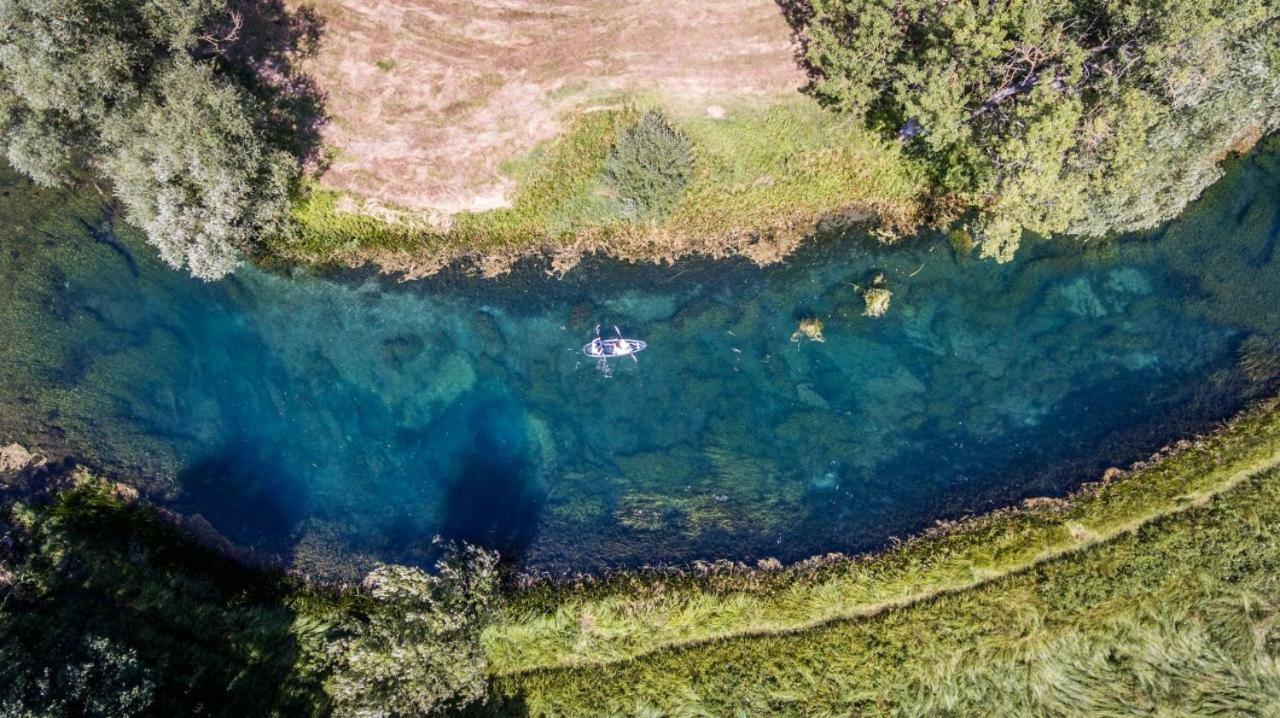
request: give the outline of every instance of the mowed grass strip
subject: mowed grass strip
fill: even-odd
[[[1213,436],[1191,443],[1152,465],[1141,467],[1119,480],[1089,487],[1067,501],[1038,502],[966,522],[950,530],[912,540],[891,551],[863,558],[835,558],[773,571],[713,567],[701,576],[656,577],[630,574],[599,582],[567,587],[541,586],[518,594],[484,636],[492,673],[503,675],[557,668],[598,667],[628,662],[654,652],[741,637],[802,632],[840,620],[866,619],[1034,570],[1040,565],[1117,540],[1160,518],[1198,506],[1253,475],[1280,464],[1280,409],[1269,401]]]

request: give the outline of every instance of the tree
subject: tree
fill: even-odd
[[[131,222],[141,227],[164,261],[176,268],[185,266],[199,279],[214,280],[233,270],[238,261],[236,249],[248,249],[260,234],[279,230],[287,217],[290,185],[299,168],[287,153],[269,147],[255,123],[255,103],[245,92],[217,76],[210,65],[183,58],[159,71],[149,94],[128,114],[114,116],[106,123],[102,138],[108,150],[100,161],[101,171],[113,184]]]
[[[265,141],[263,128],[270,113],[217,69],[212,58],[229,37],[211,34],[210,26],[231,18],[230,27],[239,29],[224,0],[0,0],[0,146],[11,165],[44,186],[65,184],[90,168],[110,180],[131,221],[141,227],[164,261],[176,268],[186,266],[194,276],[208,280],[222,277],[236,266],[240,252],[251,248],[261,233],[278,231],[287,217],[289,192],[300,171],[297,162]]]
[[[1275,28],[1280,8],[1268,0],[1135,0],[1105,3],[1064,0],[994,3],[953,0],[816,0],[805,32],[807,61],[818,76],[813,92],[832,107],[858,115],[889,136],[897,136],[932,169],[938,190],[965,199],[980,211],[976,224],[984,255],[1009,259],[1023,230],[1098,236],[1112,231],[1145,228],[1171,217],[1218,176],[1217,163],[1242,137],[1262,135],[1280,125],[1280,45]]]
[[[497,597],[496,554],[468,546],[450,546],[432,575],[411,566],[383,565],[371,572],[364,582],[376,604],[350,636],[335,647],[340,656],[327,687],[337,716],[381,717],[429,715],[465,705],[484,697],[486,660],[479,636]]]
[[[97,151],[101,126],[112,113],[127,107],[136,99],[152,68],[174,49],[183,49],[195,43],[195,28],[207,21],[221,3],[211,0],[0,0],[0,131],[10,163],[43,185],[63,184],[70,179],[77,164]]]

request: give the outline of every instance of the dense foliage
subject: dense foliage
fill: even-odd
[[[338,668],[328,686],[337,716],[419,716],[459,707],[485,697],[487,662],[479,636],[496,600],[496,555],[469,547],[449,550],[432,575],[411,566],[381,566],[364,580],[378,606],[346,639],[334,647],[340,656]]]
[[[621,132],[606,161],[605,176],[617,194],[627,215],[640,219],[660,218],[670,212],[680,200],[692,176],[694,163],[692,145],[688,137],[670,124],[661,112],[650,110],[641,115],[637,122]]]
[[[817,76],[813,90],[822,101],[859,116],[927,160],[939,189],[984,209],[975,225],[985,256],[1010,257],[1023,230],[1101,235],[1113,230],[1149,227],[1174,215],[1218,176],[1217,164],[1223,156],[1273,129],[1280,117],[1280,7],[1269,0],[1030,0],[1021,3],[970,0],[814,0],[804,31],[807,61]]]
[[[64,490],[48,505],[12,504],[0,517],[0,716],[305,715],[417,716],[475,699],[484,687],[486,664],[477,636],[495,596],[494,555],[467,547],[448,548],[436,574],[393,565],[379,569],[366,581],[369,590],[338,594],[312,588],[275,572],[250,569],[193,542],[152,509],[123,500],[111,485],[81,474],[75,487]]]
[[[235,34],[219,24],[235,25],[223,0],[0,0],[0,143],[10,164],[43,185],[66,184],[87,171],[96,171],[112,182],[132,221],[141,226],[169,265],[186,267],[203,280],[218,278],[234,268],[236,251],[246,249],[257,234],[276,230],[285,212],[288,186],[297,172],[295,163],[264,140],[264,111],[215,71],[219,44]]]
[[[175,267],[186,265],[194,276],[208,279],[220,277],[232,270],[237,262],[234,248],[251,246],[258,233],[280,231],[288,209],[289,186],[297,170],[293,157],[258,140],[254,125],[253,100],[242,90],[215,75],[209,66],[181,59],[162,69],[153,83],[153,92],[127,114],[115,116],[107,122],[102,136],[108,151],[99,164],[112,183],[132,222],[140,226],[165,262]]]

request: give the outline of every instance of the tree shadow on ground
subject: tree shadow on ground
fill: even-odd
[[[811,0],[774,0],[792,31],[792,36],[794,44],[794,58],[797,64],[802,69],[810,76],[811,80],[816,76],[814,70],[807,59],[807,29],[815,13]]]
[[[324,106],[324,95],[315,82],[303,69],[303,63],[316,53],[324,28],[323,18],[311,7],[289,8],[280,0],[231,0],[229,14],[208,30],[201,40],[226,71],[263,104],[267,114],[267,131],[272,144],[291,153],[310,171],[322,170],[321,131],[328,119]]]

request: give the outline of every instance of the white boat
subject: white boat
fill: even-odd
[[[589,357],[602,360],[618,357],[631,356],[634,360],[634,355],[647,348],[647,344],[644,340],[624,338],[615,325],[616,338],[602,339],[599,335],[599,327],[597,327],[597,337],[583,347],[583,353]]]

